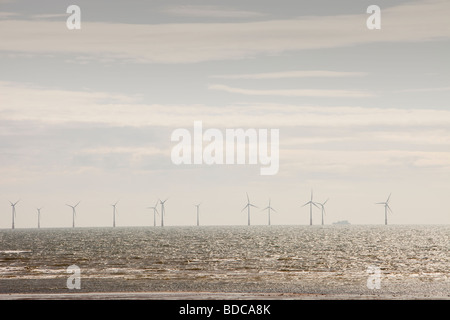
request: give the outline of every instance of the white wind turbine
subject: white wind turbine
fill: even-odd
[[[40,215],[41,215],[40,211],[42,208],[43,207],[39,208],[35,208],[37,209],[38,217],[38,228],[40,228]]]
[[[199,208],[201,204],[202,203],[200,203],[193,206],[197,207],[196,214],[197,212],[197,226],[199,226]]]
[[[75,205],[74,206],[67,204],[66,205],[72,208],[73,214],[73,223],[72,227],[75,228],[75,223],[76,211],[76,207],[79,205],[80,201]]]
[[[165,202],[169,199],[167,199],[163,201],[161,200],[159,200],[161,205],[161,227],[164,227],[164,220],[165,210],[165,206],[164,208]]]
[[[258,208],[258,207],[250,203],[249,197],[247,192],[246,195],[247,193],[247,200],[248,200],[247,204],[241,211],[241,212],[245,210],[247,207],[248,211],[248,224],[250,227],[250,207],[253,207]]]
[[[273,208],[271,206],[271,201],[269,198],[269,202],[268,207],[265,208],[260,211],[268,210],[268,225],[271,225],[271,219],[270,221],[271,214],[272,209],[274,212],[278,212]]]
[[[116,201],[116,203],[111,205],[113,208],[113,227],[116,227],[116,207],[117,203],[121,200],[117,200],[119,201]]]
[[[157,209],[158,199],[154,207],[148,207],[148,209],[153,209],[154,226],[156,226],[156,214],[159,214]]]
[[[380,204],[384,205],[385,209],[385,225],[389,224],[387,222],[387,217],[388,209],[392,214],[392,211],[389,205],[389,201],[390,201],[391,194],[390,194],[385,202],[380,202],[375,204]]]
[[[316,204],[320,206],[321,206],[322,212],[322,225],[324,225],[324,215],[326,211],[325,210],[325,205],[329,199],[328,198],[325,202],[321,203],[317,202]]]
[[[317,204],[313,202],[313,192],[311,189],[311,197],[310,201],[309,201],[302,206],[303,207],[309,204],[310,206],[310,225],[312,225],[312,207],[313,205],[317,207],[318,208],[320,208],[316,205]]]
[[[20,199],[18,200],[14,203],[10,201],[9,201],[11,205],[12,209],[12,229],[15,229],[15,223],[16,211],[16,207],[15,209],[16,204],[20,201]]]

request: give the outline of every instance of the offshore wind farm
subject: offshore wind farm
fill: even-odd
[[[111,293],[152,293],[157,298],[194,293],[210,299],[213,293],[248,299],[249,294],[285,299],[330,298],[420,299],[437,298],[450,299],[450,206],[446,201],[450,192],[450,63],[449,0],[382,0],[370,5],[364,1],[278,1],[196,0],[133,1],[82,0],[67,6],[57,1],[34,1],[0,0],[0,299],[37,294],[97,294],[109,300]]]
[[[322,203],[313,200],[313,192],[311,189],[310,200],[301,206],[302,207],[309,206],[309,225],[313,226],[313,207],[320,209],[321,225],[324,225],[324,217],[326,213],[325,204],[329,201],[329,197]],[[168,199],[167,197],[165,200],[158,199],[153,207],[146,207],[146,209],[151,209],[153,214],[153,226],[157,227],[157,215],[161,217],[159,226],[164,227],[165,225],[164,219],[166,210],[165,205]],[[247,211],[247,225],[251,227],[251,207],[256,208],[260,208],[251,202],[248,194],[246,191],[247,204],[242,208],[241,212]],[[374,203],[378,205],[383,205],[385,209],[384,224],[387,225],[387,218],[388,212],[393,213],[389,203],[392,194],[390,194],[385,202]],[[274,212],[279,214],[280,213],[271,206],[271,199],[269,199],[268,206],[259,211],[267,211],[267,224],[271,226],[271,213]],[[81,201],[78,201],[75,205],[65,204],[72,209],[72,228],[75,228],[75,222],[77,215],[76,209]],[[111,204],[112,210],[112,228],[116,227],[116,221],[117,205],[120,201],[117,201],[113,204]],[[19,201],[19,200],[14,203],[10,202],[12,209],[12,229],[16,229],[16,209],[15,207]],[[196,209],[196,220],[195,225],[200,226],[200,206],[203,202],[193,205]],[[36,208],[38,216],[37,217],[38,221],[37,228],[41,228],[41,208]],[[88,213],[91,218],[93,213]],[[282,222],[278,224],[283,224]]]

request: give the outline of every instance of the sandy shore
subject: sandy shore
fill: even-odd
[[[0,294],[0,300],[377,300],[434,299],[450,300],[449,296],[421,297],[421,298],[410,296],[384,295],[349,295],[341,294],[337,295],[321,294],[265,293],[238,293],[200,292],[108,292],[78,293],[40,293]]]

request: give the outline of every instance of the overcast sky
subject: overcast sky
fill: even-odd
[[[11,228],[11,208],[9,202],[18,200],[16,228],[36,227],[36,207],[43,207],[41,225],[45,227],[71,227],[71,209],[64,204],[80,202],[76,224],[81,227],[112,225],[112,204],[118,200],[117,226],[145,226],[154,223],[149,208],[160,198],[166,199],[166,225],[192,225],[196,223],[194,203],[200,203],[201,223],[207,225],[246,225],[246,211],[242,212],[248,191],[252,203],[264,209],[270,200],[276,210],[271,219],[273,224],[309,224],[309,208],[303,206],[314,189],[314,199],[320,202],[328,198],[326,224],[345,219],[355,224],[384,224],[384,208],[373,203],[384,201],[392,192],[390,224],[450,224],[450,69],[450,2],[446,0],[390,1],[265,1],[42,1],[0,0],[0,228]],[[171,133],[178,128],[192,129],[195,120],[203,121],[203,128],[280,129],[280,167],[277,176],[260,176],[260,165],[174,165],[171,160]],[[71,3],[81,7],[81,30],[68,30],[66,9]],[[367,30],[367,7],[373,4],[381,6],[381,30]],[[259,209],[253,209],[252,224],[265,224],[268,216]],[[319,210],[314,209],[313,224],[320,223]]]

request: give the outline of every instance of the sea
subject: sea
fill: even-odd
[[[450,225],[356,225],[296,226],[273,226],[211,226],[189,227],[177,226],[155,227],[79,228],[30,229],[0,230],[0,294],[38,293],[43,294],[113,292],[194,292],[267,293],[283,295],[338,297],[344,298],[357,296],[406,299],[415,298],[450,299]],[[74,288],[75,277],[79,278],[78,288]]]

